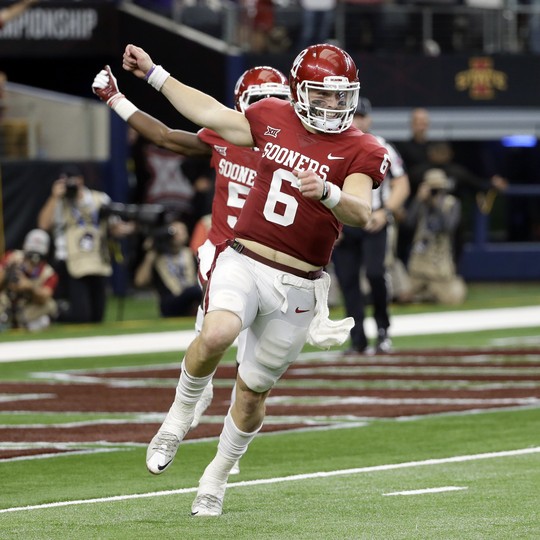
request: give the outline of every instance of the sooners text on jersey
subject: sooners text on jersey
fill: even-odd
[[[371,177],[376,188],[382,181],[389,165],[386,149],[372,136],[352,127],[340,134],[309,133],[303,126],[289,103],[275,98],[268,98],[250,106],[246,113],[255,143],[261,150],[261,157],[255,182],[234,230],[237,237],[253,240],[317,266],[323,266],[328,263],[333,245],[342,226],[332,212],[319,202],[307,199],[300,194],[293,171],[313,169],[322,178],[341,187],[346,177],[354,173],[363,173]]]
[[[253,185],[256,174],[256,170],[261,154],[257,149],[236,146],[226,141],[212,130],[204,128],[198,132],[198,137],[212,148],[212,154],[211,163],[216,172],[215,185],[215,191],[212,206],[212,222],[209,234],[209,239],[215,246],[234,236],[232,230],[236,223],[248,194]]]

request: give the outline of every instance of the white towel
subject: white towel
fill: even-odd
[[[342,345],[347,339],[351,330],[355,323],[353,317],[348,317],[342,320],[334,321],[329,319],[328,296],[331,280],[330,275],[325,272],[320,278],[314,281],[316,302],[314,318],[309,326],[307,340],[309,344],[322,348],[328,348]]]

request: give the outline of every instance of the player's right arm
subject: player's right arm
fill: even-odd
[[[150,115],[140,110],[128,100],[119,90],[117,81],[108,65],[96,75],[92,85],[92,89],[94,93],[140,134],[158,146],[168,149],[176,153],[189,156],[211,155],[211,147],[199,139],[195,133],[172,129]]]
[[[153,142],[158,146],[168,149],[176,153],[188,156],[194,156],[211,155],[212,149],[198,138],[197,134],[175,129],[171,129],[160,121],[144,112],[139,110],[128,120],[128,124],[143,136]]]
[[[131,44],[126,47],[123,57],[123,68],[140,78],[144,78],[156,89],[161,92],[182,115],[197,125],[214,130],[226,140],[238,146],[254,146],[249,123],[243,114],[225,106],[211,96],[184,84],[173,77],[160,66],[156,66],[148,54],[142,49]]]

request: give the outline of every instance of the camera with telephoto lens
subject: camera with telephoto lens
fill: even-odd
[[[4,279],[6,285],[16,284],[19,280],[19,272],[23,269],[17,264],[9,264],[5,270],[5,275]]]
[[[159,204],[135,204],[111,203],[100,208],[100,218],[104,219],[110,216],[114,216],[118,217],[124,221],[132,221],[136,223],[138,230],[144,235],[153,238],[153,247],[158,253],[162,254],[170,252],[172,245],[172,239],[176,233],[175,228],[170,225],[174,220],[174,214],[164,206]]]
[[[153,240],[153,248],[160,254],[167,254],[171,252],[172,245],[172,241],[176,233],[176,228],[171,225],[166,225],[153,231],[152,231],[151,235]]]
[[[72,177],[68,177],[65,182],[66,183],[65,198],[70,201],[74,201],[76,199],[78,192],[78,183],[76,178]]]

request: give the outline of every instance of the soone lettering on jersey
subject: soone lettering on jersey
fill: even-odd
[[[248,167],[233,163],[225,159],[220,159],[218,166],[220,174],[226,178],[251,187],[254,185],[254,179],[256,175],[256,171]]]
[[[327,175],[330,169],[328,165],[321,164],[317,161],[298,152],[285,148],[273,143],[267,142],[264,148],[262,156],[288,168],[295,170],[303,171],[312,170],[320,176],[323,180],[327,180]]]

